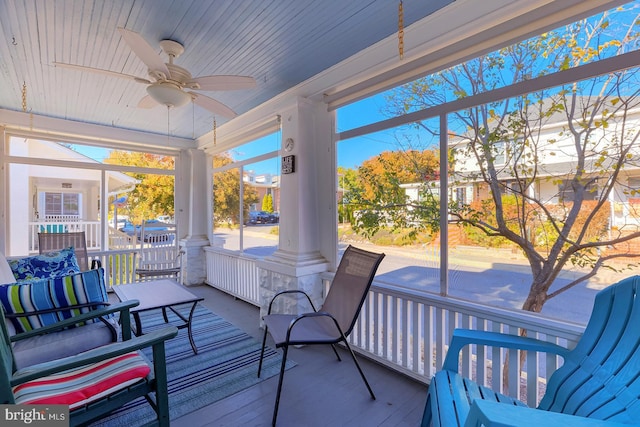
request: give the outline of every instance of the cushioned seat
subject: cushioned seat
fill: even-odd
[[[152,425],[169,426],[169,408],[167,387],[165,341],[177,336],[177,328],[169,327],[153,331],[140,337],[129,337],[121,342],[113,343],[72,356],[20,369],[15,368],[13,351],[1,308],[0,309],[0,405],[24,404],[69,405],[69,426],[86,425],[109,414],[123,405],[141,397],[149,403],[156,416]],[[151,349],[153,363],[149,362],[139,351],[145,348]],[[84,320],[94,313],[87,313],[75,317]],[[127,313],[122,325],[129,327]],[[25,335],[36,334],[38,330],[25,333]],[[52,325],[41,329],[48,330]]]
[[[112,394],[126,388],[130,385],[147,377],[150,372],[150,368],[144,357],[137,352],[131,352],[126,354],[81,367],[72,369],[42,378],[26,382],[12,388],[16,404],[61,404],[68,405],[71,410],[99,399],[108,394]],[[18,370],[14,375],[20,375],[22,371]]]
[[[16,368],[20,369],[32,365],[75,355],[81,352],[102,346],[109,343],[114,342],[111,331],[101,323],[92,323],[79,328],[64,329],[63,331],[34,336],[28,339],[17,341],[13,343],[13,351],[15,359]],[[115,327],[117,323],[114,318],[112,321]]]
[[[27,339],[16,339],[22,334],[29,332],[106,307],[109,305],[104,278],[104,270],[100,268],[95,270],[38,280],[34,279],[13,284],[0,286],[0,302],[6,313],[8,330],[12,338],[16,367],[21,368],[31,365],[73,355],[117,341],[121,332],[116,316],[112,313],[102,317],[95,316],[80,323],[68,324],[65,330],[50,331],[46,334],[33,334]]]

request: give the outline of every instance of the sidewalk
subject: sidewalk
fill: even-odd
[[[531,274],[531,269],[528,262],[521,252],[503,248],[487,248],[459,245],[449,249],[449,266],[464,266],[487,270],[492,269],[527,274]],[[351,243],[357,246],[369,246],[373,250],[379,250],[391,255],[419,260],[424,260],[439,263],[440,255],[440,247],[435,245],[393,246],[380,246],[365,242],[352,242],[344,241],[345,244]],[[620,272],[612,271],[608,269],[600,269],[597,275],[589,280],[591,287],[603,288],[635,273],[629,270]],[[559,277],[567,279],[573,279],[585,274],[586,270],[568,264]],[[244,234],[272,240],[277,244],[278,235],[262,231],[244,229]]]

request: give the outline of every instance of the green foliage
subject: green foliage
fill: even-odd
[[[621,241],[618,236],[607,235],[608,200],[615,188],[627,185],[620,172],[633,162],[640,131],[625,121],[640,103],[640,76],[635,68],[595,77],[558,87],[455,112],[448,117],[450,137],[450,186],[472,190],[475,201],[449,200],[449,217],[464,225],[468,238],[486,246],[512,245],[520,248],[530,262],[532,273],[531,291],[522,308],[539,312],[546,300],[589,277],[590,272],[563,288],[548,292],[562,268],[569,263],[598,270],[610,259],[600,250]],[[635,50],[639,43],[636,14],[635,5],[619,8],[501,49],[399,87],[388,94],[386,112],[393,117],[464,98]],[[397,229],[412,222],[417,229],[433,228],[438,215],[437,205],[420,197],[408,199],[400,190],[399,183],[405,182],[386,159],[377,159],[376,168],[364,164],[358,172],[361,183],[351,199],[358,211],[354,226],[369,237],[385,227]],[[431,122],[417,122],[414,127],[439,139],[439,127]],[[640,237],[640,231],[623,237]],[[412,182],[429,181],[423,177]],[[555,186],[557,194],[548,194]]]
[[[342,201],[342,211],[347,214],[354,229],[365,236],[372,237],[382,229],[398,230],[405,229],[414,230],[407,235],[414,236],[420,231],[438,229],[437,213],[438,209],[437,200],[426,183],[420,190],[420,201],[411,201],[401,185],[423,181],[437,176],[439,158],[437,152],[430,150],[411,150],[406,152],[398,151],[388,151],[365,161],[355,174],[346,172],[343,176],[345,194]]]
[[[127,215],[132,223],[139,224],[144,220],[153,219],[160,215],[174,215],[174,177],[170,175],[139,173],[126,173],[139,181],[134,190],[129,193],[125,207],[121,208],[120,213]],[[174,158],[170,156],[164,156],[145,153],[113,150],[105,160],[104,163],[170,170],[174,170]]]
[[[214,207],[213,205],[214,223],[219,224],[240,225],[240,176],[239,169],[235,168],[221,172],[215,173],[213,179]],[[258,196],[256,191],[252,186],[244,185],[243,216],[247,219],[250,205],[258,202]],[[213,157],[214,168],[218,168],[233,162],[230,156],[226,155],[217,155]]]
[[[419,244],[427,244],[432,243],[436,235],[426,231],[422,232],[416,232],[414,228],[406,229],[401,229],[391,230],[387,228],[378,231],[369,236],[365,236],[349,226],[344,226],[339,228],[338,232],[339,240],[344,241],[357,242],[366,241],[376,245],[389,246],[409,246]]]

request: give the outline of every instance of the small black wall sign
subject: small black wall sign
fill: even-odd
[[[281,170],[282,174],[287,174],[294,173],[295,171],[295,156],[293,155],[289,155],[287,156],[283,156],[282,159]]]

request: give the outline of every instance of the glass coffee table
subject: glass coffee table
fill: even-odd
[[[197,296],[175,281],[168,279],[154,280],[113,286],[113,290],[120,301],[133,300],[137,300],[141,303],[136,307],[133,307],[130,311],[134,318],[135,325],[135,329],[134,333],[138,336],[142,334],[142,325],[139,313],[147,311],[161,309],[165,323],[169,322],[167,315],[167,309],[171,310],[173,313],[181,319],[183,323],[175,326],[179,329],[187,328],[188,336],[191,346],[195,354],[197,354],[197,349],[193,339],[192,330],[192,320],[194,311],[198,302],[205,298]],[[177,305],[192,304],[188,317],[176,310]]]

